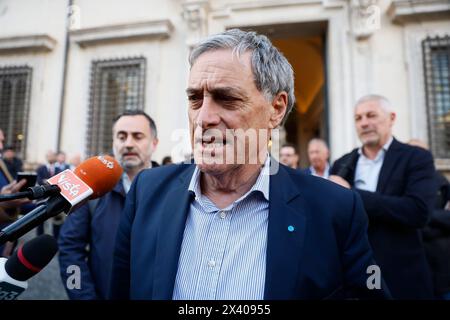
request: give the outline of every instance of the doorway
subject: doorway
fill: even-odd
[[[326,73],[326,39],[327,21],[319,21],[318,22],[279,24],[262,26],[240,27],[242,29],[266,35],[288,60],[294,69],[296,102],[284,126],[284,132],[281,143],[291,143],[297,146],[300,157],[300,168],[308,167],[307,148],[308,141],[317,137],[329,142]]]

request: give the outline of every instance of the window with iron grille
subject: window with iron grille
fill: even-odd
[[[87,152],[88,156],[100,154],[111,154],[112,146],[112,123],[114,118],[126,109],[144,109],[144,101],[145,75],[146,63],[145,58],[128,59],[101,61],[94,61],[92,65],[91,84],[91,94],[89,112],[87,143]]]
[[[422,42],[424,62],[424,70],[426,90],[426,98],[428,117],[428,124],[429,140],[433,153],[436,158],[450,158],[450,35],[443,37],[427,38]]]
[[[0,127],[3,131],[5,136],[5,144],[11,145],[22,159],[25,156],[28,119],[30,93],[31,87],[31,80],[32,68],[25,66],[21,67],[10,67],[0,68]]]

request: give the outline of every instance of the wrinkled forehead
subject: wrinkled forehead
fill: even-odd
[[[217,77],[223,74],[231,73],[237,76],[238,75],[243,76],[245,74],[254,76],[251,65],[251,52],[247,51],[241,54],[236,53],[231,49],[216,49],[202,53],[195,61],[190,69],[189,78],[190,81],[207,74],[213,75]]]
[[[191,65],[191,69],[196,65],[198,61],[205,59],[206,56],[213,59],[215,58],[220,61],[225,61],[236,62],[242,64],[246,64],[251,61],[253,50],[247,49],[242,51],[235,48],[212,48],[205,51],[198,55]]]

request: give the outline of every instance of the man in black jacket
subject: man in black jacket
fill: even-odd
[[[375,95],[368,95],[357,101],[354,113],[357,133],[363,147],[355,149],[337,160],[332,167],[330,180],[357,191],[362,198],[369,220],[368,237],[386,283],[395,299],[433,299],[433,294],[431,275],[426,259],[420,231],[425,226],[433,208],[436,191],[434,176],[434,167],[432,155],[426,150],[399,142],[391,134],[396,115],[386,97]]]
[[[126,110],[114,119],[113,130],[113,154],[124,170],[122,177],[113,190],[97,200],[92,200],[79,208],[67,217],[62,227],[58,241],[59,251],[60,274],[70,299],[75,300],[101,300],[106,299],[109,288],[110,273],[112,268],[113,252],[117,229],[121,216],[127,194],[135,177],[144,169],[158,167],[157,163],[151,160],[158,143],[156,124],[152,118],[142,110]],[[77,266],[81,277],[77,286],[73,276],[73,266]]]

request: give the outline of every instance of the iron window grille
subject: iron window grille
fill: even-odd
[[[424,65],[424,70],[428,119],[428,126],[429,140],[432,152],[436,158],[446,159],[450,158],[450,35],[442,37],[427,38],[423,40],[422,45]]]
[[[27,66],[14,66],[8,67],[0,68],[0,126],[5,136],[5,144],[12,146],[20,157],[24,160],[26,153],[27,132],[28,126],[28,119],[30,98],[32,69]]]
[[[144,109],[144,97],[146,62],[145,58],[126,59],[101,61],[94,61],[92,64],[91,75],[90,100],[88,124],[87,145],[87,155],[91,156],[99,154],[111,154],[112,142],[112,131],[113,119],[119,114],[127,109]]]

